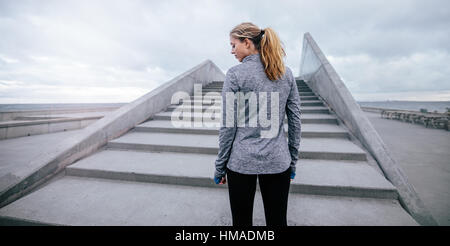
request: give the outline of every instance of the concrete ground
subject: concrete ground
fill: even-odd
[[[446,131],[442,129],[436,129],[426,128],[421,125],[417,125],[400,121],[381,118],[379,113],[364,112],[373,125],[389,149],[394,158],[403,170],[430,212],[440,225],[450,225],[450,131]]]
[[[25,177],[29,175],[39,167],[37,166],[32,166],[30,161],[34,158],[43,153],[53,150],[58,143],[69,137],[82,131],[84,129],[75,130],[30,136],[29,136],[0,140],[0,192],[3,191],[11,185],[14,184]]]

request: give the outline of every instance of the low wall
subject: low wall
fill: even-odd
[[[374,128],[352,96],[336,72],[309,33],[305,33],[303,43],[302,58],[300,70],[300,78],[305,80],[308,85],[314,92],[322,97],[328,105],[344,123],[351,132],[372,155],[388,180],[396,187],[399,193],[399,200],[402,205],[419,224],[424,225],[437,225],[436,221],[427,210],[413,187],[408,181],[406,176],[391,156],[390,152]]]
[[[99,116],[95,117],[91,117],[69,118],[58,119],[38,120],[23,122],[0,122],[0,140],[15,138],[19,137],[28,136],[58,132],[66,131],[71,130],[81,129],[89,125],[102,118],[104,116]]]
[[[118,137],[127,132],[150,117],[166,108],[170,105],[172,96],[175,92],[182,91],[192,94],[194,87],[194,83],[199,83],[206,85],[216,80],[224,80],[225,76],[221,70],[209,59],[153,90],[132,102],[123,106],[87,127],[79,134],[63,141],[50,152],[41,154],[32,160],[33,164],[29,165],[40,167],[30,172],[31,174],[0,192],[0,208],[14,201],[34,188],[48,180],[61,171],[67,166],[84,157],[96,151],[103,146],[109,141]]]
[[[106,111],[113,111],[120,107],[98,107],[96,108],[74,109],[57,109],[35,110],[26,110],[8,111],[0,112],[0,124],[2,120],[3,121],[10,121],[14,120],[18,117],[24,116],[41,115],[53,115],[57,116],[58,114],[77,113],[91,112]]]
[[[368,112],[376,113],[380,113],[385,109],[381,108],[371,107],[360,106],[361,110]]]

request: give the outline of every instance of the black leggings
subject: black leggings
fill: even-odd
[[[227,178],[230,202],[233,222],[233,226],[252,226],[253,209],[257,176],[259,180],[259,184],[263,201],[266,221],[266,226],[287,226],[287,220],[286,216],[287,212],[288,196],[290,184],[290,174],[291,168],[288,168],[286,171],[276,174],[250,175],[238,173],[227,168]]]

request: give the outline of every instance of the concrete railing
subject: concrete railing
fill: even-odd
[[[141,97],[130,103],[123,106],[87,127],[79,134],[63,141],[50,152],[41,154],[32,160],[31,166],[38,166],[31,173],[16,183],[11,185],[0,193],[0,208],[19,198],[31,190],[53,177],[67,166],[84,157],[96,151],[103,146],[109,141],[122,135],[137,125],[143,122],[152,116],[168,107],[171,103],[171,98],[174,93],[182,91],[192,95],[195,83],[205,85],[213,81],[224,80],[225,76],[223,72],[209,59],[202,63],[173,79],[165,83]]]
[[[370,122],[360,108],[345,85],[309,33],[305,33],[304,37],[300,71],[300,78],[304,80],[313,91],[325,100],[328,105],[344,123],[349,130],[373,156],[387,179],[397,188],[399,195],[399,200],[402,205],[417,222],[422,225],[437,225],[437,223],[427,210],[413,187],[408,181],[406,176],[392,157],[388,149]]]

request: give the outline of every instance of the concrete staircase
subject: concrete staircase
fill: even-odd
[[[120,137],[108,142],[106,146],[95,153],[78,161],[66,168],[65,172],[26,196],[0,209],[0,224],[113,225],[231,225],[231,214],[226,186],[216,186],[212,180],[214,164],[218,150],[218,127],[174,127],[170,121],[172,112],[178,105],[171,105],[163,112],[159,113]],[[417,225],[416,221],[399,205],[397,189],[383,175],[368,163],[368,153],[350,140],[349,133],[323,101],[302,81],[297,81],[301,99],[302,140],[300,144],[300,157],[297,167],[297,176],[291,184],[288,211],[288,225]],[[221,81],[214,81],[202,90],[206,98],[220,101]],[[254,225],[265,225],[262,200],[259,192],[256,193],[254,215]],[[200,101],[201,97],[191,96],[190,100],[203,104],[203,109],[215,107]],[[193,114],[194,118],[202,117],[201,114]]]

